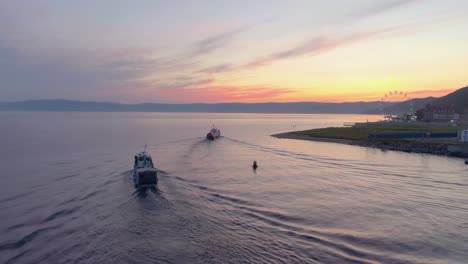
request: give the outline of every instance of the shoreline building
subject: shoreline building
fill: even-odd
[[[438,107],[430,105],[425,106],[424,119],[426,121],[433,121],[454,120],[459,120],[461,117],[461,111],[460,111],[456,108],[452,106],[446,107]]]

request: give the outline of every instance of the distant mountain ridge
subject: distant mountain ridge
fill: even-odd
[[[432,106],[441,107],[453,107],[460,110],[468,110],[468,86],[461,88],[445,96],[441,97],[434,101],[430,103]]]
[[[440,107],[453,107],[463,110],[468,110],[468,86],[439,98],[432,97],[422,98],[417,98],[402,102],[386,102],[382,103],[378,101],[366,102],[329,103],[323,102],[257,103],[216,103],[212,104],[204,103],[180,104],[151,103],[131,104],[126,104],[110,102],[79,101],[60,99],[53,99],[33,100],[17,102],[8,102],[0,103],[0,111],[71,111],[94,112],[198,112],[221,113],[319,113],[342,114],[348,113],[353,114],[400,114],[407,113],[421,109],[428,105]]]
[[[108,102],[100,102],[78,101],[59,99],[46,99],[42,100],[35,100],[16,102],[0,103],[0,111],[66,111],[99,112],[194,112],[227,113],[322,113],[339,114],[343,113],[358,114],[368,113],[369,114],[381,114],[374,109],[379,109],[381,103],[376,101],[372,102],[327,103],[321,102],[304,102],[282,103],[222,103],[208,104],[204,103],[182,104],[144,103],[140,104],[127,104]],[[385,103],[389,106],[396,103]]]
[[[55,99],[32,100],[17,102],[0,102],[0,111],[50,111],[99,112],[195,112],[218,113],[266,113],[331,114],[399,114],[408,113],[412,110],[415,111],[429,105],[440,107],[454,107],[468,112],[468,86],[467,86],[445,96],[438,98],[433,97],[417,98],[402,102],[383,102],[378,101],[368,102],[331,103],[317,102],[270,103],[220,103],[212,104],[204,103],[182,104],[147,103],[137,104],[126,104],[110,102],[74,101],[75,100]]]
[[[377,108],[379,109],[373,109],[365,113],[372,114],[395,115],[409,114],[419,109],[424,107],[429,104],[439,99],[435,97],[427,97],[425,98],[416,98],[401,102],[399,102],[382,107]]]

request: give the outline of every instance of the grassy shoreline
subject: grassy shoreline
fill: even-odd
[[[450,146],[467,146],[456,141],[456,138],[445,139],[421,138],[413,138],[391,139],[385,138],[373,139],[369,138],[369,134],[395,134],[418,133],[453,133],[466,128],[464,127],[440,126],[405,126],[381,124],[376,124],[370,123],[369,125],[360,127],[331,127],[289,132],[271,135],[274,137],[279,138],[328,142],[377,148],[383,150],[393,150],[414,153],[423,153],[439,155],[454,156],[460,156],[467,157],[468,153],[452,152]]]

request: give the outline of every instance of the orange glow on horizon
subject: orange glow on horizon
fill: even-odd
[[[136,92],[139,96],[143,95],[147,99],[140,102],[190,103],[228,103],[232,102],[253,103],[278,102],[327,102],[332,103],[355,102],[362,102],[379,101],[389,90],[364,93],[365,92],[341,92],[336,90],[326,89],[322,92],[314,93],[305,89],[273,88],[258,86],[214,86],[205,88],[195,88],[157,89],[132,89],[133,94]],[[407,92],[409,98],[441,97],[454,91],[457,89],[441,89],[439,90],[415,90]]]

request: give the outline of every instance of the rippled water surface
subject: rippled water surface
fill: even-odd
[[[372,119],[368,116],[348,115],[314,115],[126,113],[15,113],[1,112],[0,117],[0,263],[325,263],[466,263],[468,259],[468,168],[461,159],[387,151],[337,144],[271,138],[270,134],[297,129],[341,125],[345,122]],[[141,151],[145,142],[161,172],[158,186],[154,189],[135,190],[130,178],[134,152]],[[224,137],[212,142],[204,139],[213,122],[220,128]],[[254,172],[251,167],[252,160],[257,160],[260,167]]]

